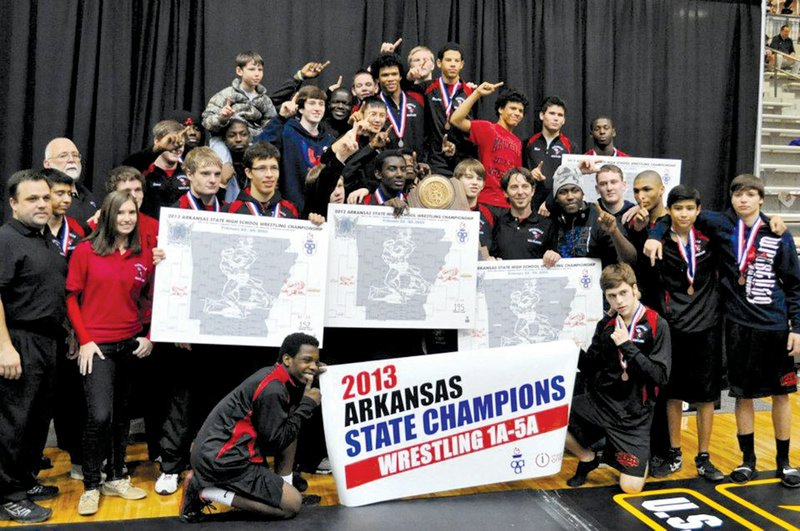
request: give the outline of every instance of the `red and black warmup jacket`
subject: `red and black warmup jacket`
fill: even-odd
[[[310,418],[317,404],[313,399],[303,396],[305,385],[294,380],[282,364],[260,369],[249,377],[217,404],[200,429],[194,443],[191,455],[191,465],[202,481],[211,484],[256,463],[263,463],[265,455],[280,452],[296,440],[303,420]]]
[[[433,172],[452,177],[453,170],[458,162],[466,158],[477,158],[477,150],[475,145],[469,141],[468,135],[453,127],[448,124],[447,108],[438,77],[424,83],[425,111],[425,152],[423,160],[431,166]],[[460,80],[461,85],[453,96],[451,113],[456,110],[473,91],[463,80]],[[445,157],[441,150],[443,136],[446,132],[449,140],[456,145],[456,154],[452,157]],[[445,85],[449,98],[453,85]]]
[[[161,207],[167,207],[173,205],[184,194],[190,190],[189,178],[184,175],[183,168],[179,166],[170,172],[153,165],[142,172],[146,181],[143,200],[140,212],[159,220]]]
[[[250,188],[248,187],[238,194],[237,199],[227,205],[223,209],[224,212],[262,216],[296,219],[300,218],[297,207],[289,201],[281,198],[280,192],[276,190],[273,196],[267,204],[263,205],[249,194]]]
[[[543,161],[542,171],[546,178],[543,185],[537,184],[532,204],[534,211],[542,204],[552,192],[553,186],[553,175],[561,164],[562,155],[572,153],[572,145],[570,139],[563,134],[559,134],[549,145],[543,134],[539,132],[530,137],[526,144],[523,153],[524,163],[527,168],[535,168]]]
[[[606,316],[598,323],[589,349],[581,352],[578,367],[586,379],[588,397],[609,424],[618,426],[639,425],[643,418],[651,414],[659,388],[667,384],[671,368],[671,346],[669,328],[666,321],[652,309],[645,307],[645,316],[637,323],[633,338],[618,347],[611,337],[615,327],[615,317]],[[622,378],[623,370],[620,355],[627,364],[627,381]]]

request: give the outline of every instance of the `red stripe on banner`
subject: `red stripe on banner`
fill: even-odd
[[[384,478],[438,463],[529,438],[566,427],[568,422],[568,405],[565,404],[554,408],[502,421],[489,425],[457,433],[355,462],[345,466],[346,488],[351,489]],[[508,438],[499,437],[500,425],[504,425]]]

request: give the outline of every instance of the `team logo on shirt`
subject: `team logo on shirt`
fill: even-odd
[[[564,151],[564,149],[562,146],[556,145],[551,148],[552,154],[552,155],[556,156],[560,156]]]
[[[147,268],[144,264],[140,263],[134,263],[134,267],[136,271],[134,275],[134,280],[141,282],[145,282],[146,280]]]
[[[645,340],[647,328],[645,325],[636,325],[631,341],[635,343],[643,343]]]
[[[749,303],[760,305],[769,305],[773,303],[773,291],[775,287],[776,279],[774,268],[775,257],[780,247],[781,238],[763,236],[758,243],[758,250],[755,254],[755,258],[748,268],[745,289],[746,298]]]
[[[531,243],[541,244],[541,241],[544,233],[541,229],[533,227],[528,229],[530,237],[527,241]]]
[[[637,467],[640,463],[639,459],[634,455],[629,453],[623,452],[617,452],[615,455],[617,462],[621,465],[625,467],[632,468]]]

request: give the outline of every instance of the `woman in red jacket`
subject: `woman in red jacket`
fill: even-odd
[[[78,511],[82,516],[97,513],[101,493],[107,496],[118,496],[128,499],[140,499],[146,496],[145,490],[131,486],[130,478],[125,475],[125,457],[129,425],[128,402],[131,385],[131,365],[136,357],[141,358],[149,356],[153,344],[143,334],[142,316],[149,307],[153,270],[152,251],[141,246],[138,230],[138,210],[134,198],[126,192],[112,192],[104,200],[96,229],[87,239],[79,244],[73,253],[67,278],[67,311],[80,343],[78,362],[83,383],[88,415],[83,437],[84,457],[83,467],[85,491],[79,502]],[[102,461],[108,457],[106,468],[107,482],[101,483]],[[106,456],[110,438],[111,455]]]

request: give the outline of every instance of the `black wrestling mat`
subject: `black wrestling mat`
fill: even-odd
[[[759,479],[746,485],[727,483],[715,485],[695,477],[689,480],[667,481],[648,484],[644,492],[634,495],[621,494],[616,487],[569,489],[552,491],[526,490],[508,491],[443,498],[394,501],[356,508],[337,506],[305,509],[295,520],[268,523],[270,529],[363,531],[382,530],[450,530],[523,529],[549,530],[572,529],[583,530],[658,529],[793,529],[800,526],[800,489],[785,489],[774,479]],[[175,518],[166,518],[48,526],[41,529],[131,530],[149,530],[158,531],[175,529],[236,531],[253,529],[258,521],[243,513],[230,512],[211,516],[201,524],[183,525]],[[771,478],[773,473],[761,472],[761,478]]]

